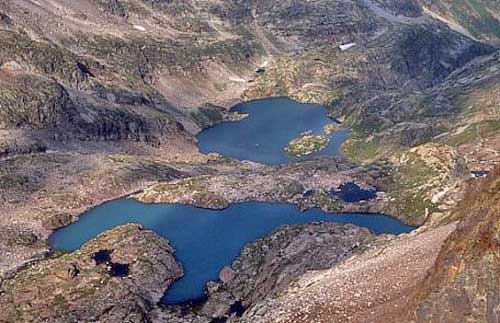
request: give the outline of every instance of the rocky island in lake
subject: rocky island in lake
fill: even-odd
[[[119,0],[3,0],[0,9],[0,322],[308,323],[313,322],[481,322],[500,322],[500,8],[498,1],[376,0],[343,1]]]
[[[288,155],[297,157],[306,156],[311,154],[315,152],[321,151],[323,149],[327,146],[329,142],[329,138],[325,136],[319,135],[305,134],[298,138],[291,141],[285,149]]]

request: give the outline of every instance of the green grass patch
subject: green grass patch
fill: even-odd
[[[456,135],[453,135],[446,140],[446,143],[452,146],[459,146],[463,144],[471,143],[482,138],[487,138],[497,133],[500,129],[500,120],[488,120],[482,122],[476,123],[471,125],[461,133]]]
[[[285,149],[286,153],[290,156],[305,156],[320,151],[326,147],[329,142],[329,138],[325,136],[321,135],[305,135],[301,137],[293,140],[292,140]]]

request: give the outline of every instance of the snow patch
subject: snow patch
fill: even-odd
[[[146,28],[142,26],[138,25],[134,25],[133,28],[135,28],[135,29],[143,32],[146,31]]]
[[[356,43],[346,43],[348,44],[339,45],[339,47],[341,51],[345,51],[351,48],[356,46]]]

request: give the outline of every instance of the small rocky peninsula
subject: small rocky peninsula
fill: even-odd
[[[116,322],[120,321],[135,322],[149,322],[150,311],[156,306],[166,288],[183,275],[182,267],[176,262],[173,249],[168,242],[136,225],[125,225],[104,233],[75,252],[50,257],[43,263],[30,265],[13,279],[3,283],[0,307],[0,322],[76,322],[87,321]]]

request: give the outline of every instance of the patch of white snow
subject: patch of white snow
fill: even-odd
[[[345,51],[357,45],[355,44],[357,43],[346,43],[348,44],[339,45],[339,47],[341,51]]]
[[[146,28],[142,26],[138,25],[134,25],[133,27],[137,30],[142,31],[142,32],[146,31]]]

